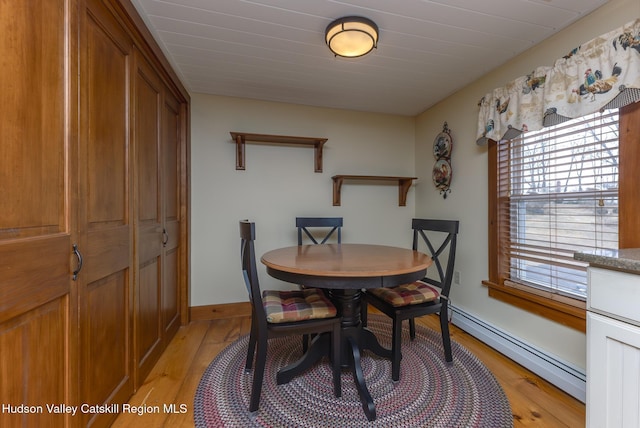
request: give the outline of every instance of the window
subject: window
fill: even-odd
[[[636,105],[587,116],[535,132],[526,132],[516,139],[490,144],[489,163],[489,235],[489,280],[484,282],[489,288],[489,295],[581,330],[585,330],[584,313],[587,285],[586,265],[573,259],[574,252],[605,248],[617,249],[624,233],[638,235],[640,228],[636,220],[629,221],[630,214],[639,208],[638,190],[633,189],[638,181],[637,165],[640,160],[640,151],[632,141],[638,138],[637,124],[640,119],[640,108]],[[627,165],[625,170],[621,164],[624,159]]]
[[[536,132],[525,133],[520,137],[499,146],[499,209],[507,211],[509,229],[500,237],[508,265],[503,267],[511,280],[525,285],[585,300],[587,283],[586,264],[572,259],[575,252],[604,248],[618,249],[618,110],[602,114],[595,114]]]

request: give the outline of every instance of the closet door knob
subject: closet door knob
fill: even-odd
[[[83,259],[82,255],[79,250],[77,244],[73,244],[73,251],[77,258],[78,263],[77,266],[76,270],[74,270],[72,279],[76,282],[78,275],[82,268],[83,264]]]
[[[164,230],[163,228],[163,239],[162,243],[163,247],[167,247],[166,246],[169,240],[169,236],[165,228]]]

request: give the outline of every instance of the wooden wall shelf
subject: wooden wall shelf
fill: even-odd
[[[314,162],[315,172],[322,172],[322,152],[323,146],[327,139],[322,138],[287,136],[260,134],[256,134],[236,132],[230,132],[232,138],[236,144],[236,170],[245,170],[245,142],[290,145],[314,146]]]
[[[333,183],[333,206],[341,206],[341,188],[344,180],[375,181],[397,181],[399,190],[399,206],[406,206],[406,200],[408,191],[412,184],[413,180],[417,179],[417,177],[387,176],[377,176],[355,175],[336,175],[332,177]]]

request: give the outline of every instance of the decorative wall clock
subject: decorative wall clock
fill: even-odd
[[[446,200],[447,194],[451,192],[450,187],[452,177],[451,156],[453,145],[453,141],[451,137],[451,133],[449,128],[447,122],[444,122],[443,131],[436,136],[433,145],[433,152],[436,162],[433,168],[432,177],[436,188],[440,190],[440,193]]]

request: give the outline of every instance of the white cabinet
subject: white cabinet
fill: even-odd
[[[587,427],[599,428],[612,427],[618,428],[640,427],[640,276],[606,269],[589,267],[589,288],[587,304],[587,394],[586,416]]]
[[[587,365],[587,427],[640,427],[640,328],[617,320],[594,313],[587,312],[587,348],[588,352]]]

